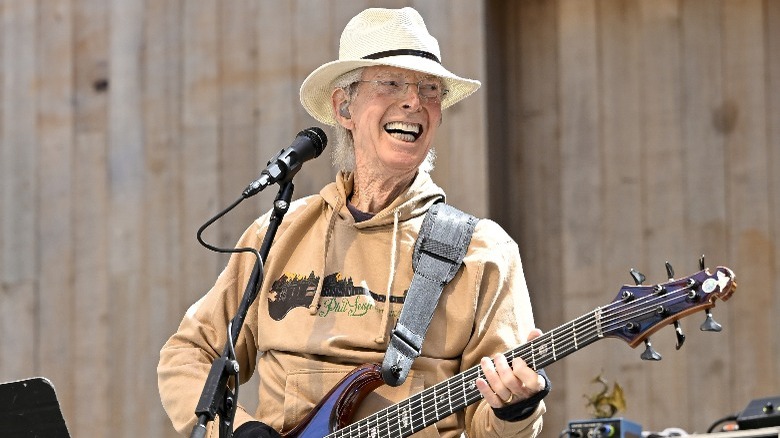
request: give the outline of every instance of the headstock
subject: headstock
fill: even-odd
[[[600,309],[602,334],[606,337],[616,337],[624,340],[633,348],[637,347],[641,342],[645,342],[647,348],[641,357],[646,360],[660,360],[662,356],[653,349],[649,339],[650,335],[667,325],[674,324],[677,337],[677,349],[681,347],[685,339],[678,320],[698,311],[704,311],[706,315],[705,321],[700,328],[704,331],[720,331],[721,327],[712,317],[710,310],[718,299],[725,301],[729,299],[736,289],[735,276],[731,269],[721,266],[712,271],[706,269],[702,258],[700,262],[701,271],[682,278],[674,278],[674,272],[670,264],[666,264],[669,281],[654,285],[643,285],[644,275],[632,269],[631,275],[637,285],[624,285],[615,299],[611,304]]]

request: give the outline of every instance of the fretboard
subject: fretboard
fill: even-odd
[[[477,378],[484,378],[481,367],[477,365],[379,412],[328,435],[329,438],[345,437],[406,437],[482,399],[475,383]],[[547,333],[519,347],[504,353],[509,362],[516,358],[521,358],[534,370],[544,367],[598,340],[602,335],[599,322],[601,309],[597,309]]]

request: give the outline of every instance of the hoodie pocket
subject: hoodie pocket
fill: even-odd
[[[289,430],[299,424],[341,380],[353,368],[339,368],[322,370],[300,370],[292,372],[287,376],[285,387],[284,414],[284,430]],[[383,385],[367,395],[359,405],[353,417],[349,422],[353,423],[372,414],[377,411],[403,400],[424,389],[424,380],[422,375],[411,370],[405,383],[397,388]],[[415,438],[430,437],[440,437],[434,425],[414,435]]]

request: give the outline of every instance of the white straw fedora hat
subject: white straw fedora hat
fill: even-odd
[[[447,93],[442,100],[442,109],[449,107],[477,90],[480,86],[480,81],[459,77],[442,66],[439,46],[437,41],[428,31],[422,18],[417,11],[409,7],[400,9],[369,8],[363,11],[349,21],[341,35],[338,60],[327,63],[314,70],[303,82],[300,91],[301,103],[310,115],[320,122],[329,125],[336,125],[331,106],[332,82],[341,75],[357,68],[378,65],[387,65],[434,75],[442,79]]]

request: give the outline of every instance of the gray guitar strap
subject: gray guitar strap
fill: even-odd
[[[424,338],[443,289],[447,283],[453,279],[461,266],[478,219],[447,204],[439,203],[432,206],[424,219],[415,245],[412,263],[414,274],[406,296],[399,320],[392,331],[387,350],[381,368],[381,374],[385,383],[391,386],[399,386],[404,382],[413,362],[420,354]]]

